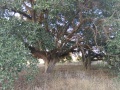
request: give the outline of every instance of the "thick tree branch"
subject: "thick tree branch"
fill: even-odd
[[[80,22],[80,24],[76,26],[72,32],[68,35],[67,36],[63,42],[62,41],[61,46],[67,45],[65,44],[68,42],[69,42],[74,35],[82,26],[86,21],[91,21],[91,19],[89,18],[85,19],[84,20]],[[63,44],[64,44],[65,45],[63,45]]]
[[[21,10],[12,9],[10,10],[16,13],[18,13],[22,15],[30,20],[32,20],[32,17],[24,12],[20,11]]]
[[[32,17],[26,13],[22,11],[18,10],[14,8],[8,7],[6,4],[5,6],[1,6],[0,8],[5,9],[7,9],[16,13],[18,13],[22,15],[30,20],[32,20]]]

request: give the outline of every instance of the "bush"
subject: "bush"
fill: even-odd
[[[31,57],[33,56],[30,55],[30,51],[26,49],[24,43],[21,41],[22,40],[13,34],[12,33],[13,25],[10,25],[14,23],[3,19],[0,19],[0,24],[1,22],[0,27],[1,27],[0,30],[0,83],[1,87],[0,88],[3,90],[5,90],[9,88],[11,90],[13,89],[13,85],[15,80],[17,79],[19,71],[20,73],[23,69],[30,73],[31,71],[31,74],[35,72],[36,70],[36,66],[37,60]],[[29,61],[29,65],[28,63]]]

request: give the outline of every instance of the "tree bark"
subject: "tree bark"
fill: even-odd
[[[91,66],[91,59],[89,53],[88,53],[87,57],[85,51],[84,52],[84,48],[81,47],[82,59],[83,65],[85,70],[90,70]]]
[[[56,59],[49,59],[51,60],[46,60],[45,63],[45,73],[51,73],[52,72],[54,68],[56,63],[57,63]]]
[[[85,70],[86,68],[87,70],[86,61],[85,54],[84,49],[85,48],[81,47],[82,59],[83,65]]]
[[[86,66],[87,70],[90,70],[91,68],[91,59],[89,55],[86,60],[87,64]]]

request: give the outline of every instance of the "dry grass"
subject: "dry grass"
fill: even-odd
[[[18,81],[16,81],[15,86],[15,90],[120,90],[120,87],[118,83],[112,80],[113,76],[111,76],[108,70],[109,69],[104,68],[104,69],[99,68],[99,69],[95,67],[91,70],[89,71],[84,71],[82,67],[79,65],[58,65],[55,69],[51,74],[47,74],[43,73],[42,74],[43,68],[40,68],[40,72],[35,76],[35,79],[28,82],[25,80],[24,73],[20,74],[20,77]]]

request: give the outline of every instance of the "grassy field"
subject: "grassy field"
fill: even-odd
[[[35,79],[31,80],[27,82],[24,75],[25,75],[25,72],[21,72],[19,76],[19,78],[15,83],[15,90],[120,90],[120,86],[119,83],[114,80],[113,79],[117,76],[113,76],[110,72],[108,68],[103,65],[97,65],[99,64],[92,65],[92,69],[90,71],[86,71],[84,70],[82,65],[76,64],[73,63],[73,64],[56,65],[56,66],[53,72],[49,74],[47,74],[43,73],[44,69],[41,65],[39,68],[39,70],[40,72],[35,75]]]

